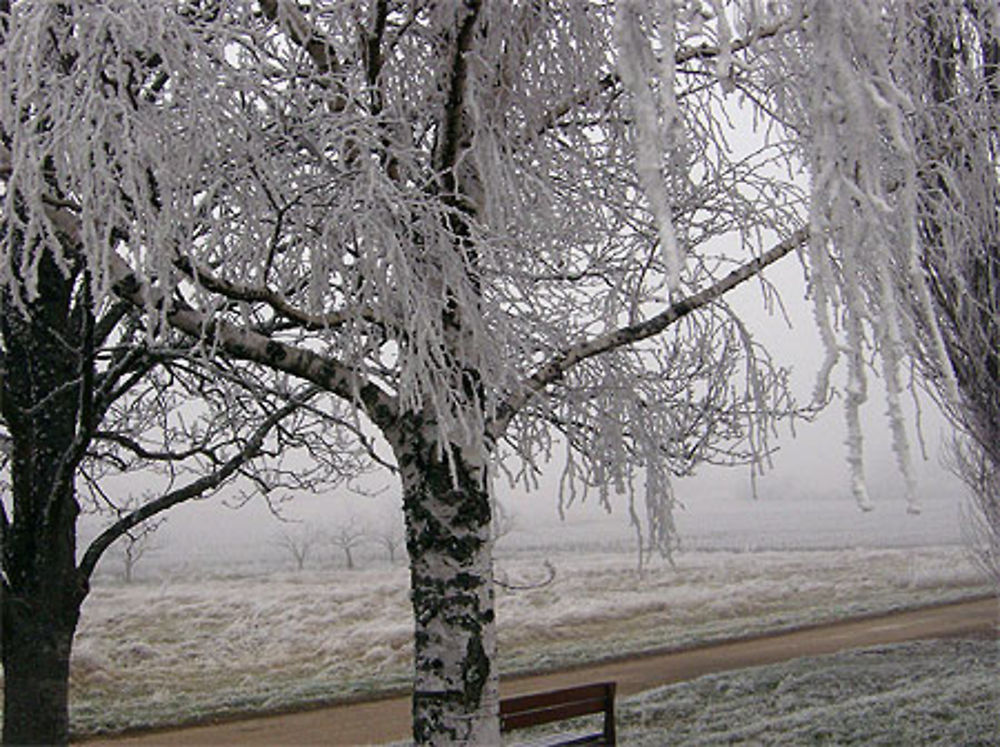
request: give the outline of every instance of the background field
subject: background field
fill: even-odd
[[[332,569],[247,575],[218,573],[195,578],[165,578],[129,584],[109,581],[95,588],[85,607],[73,663],[73,721],[76,734],[192,720],[224,712],[274,709],[406,686],[409,666],[411,628],[405,567],[373,567],[353,572]],[[967,596],[987,590],[960,546],[762,551],[701,550],[680,552],[673,566],[661,560],[637,574],[635,552],[566,550],[508,552],[498,574],[523,584],[546,577],[545,562],[555,568],[555,580],[539,589],[498,592],[502,670],[509,671],[541,670],[638,650],[675,646]]]

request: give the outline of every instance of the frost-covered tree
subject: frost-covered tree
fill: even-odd
[[[898,408],[901,356],[908,355],[928,388],[959,429],[950,464],[971,489],[974,505],[973,526],[979,529],[975,549],[996,578],[1000,552],[1000,163],[998,159],[1000,110],[1000,6],[991,0],[901,0],[876,3],[817,3],[811,11],[824,61],[815,74],[813,112],[835,113],[817,126],[804,150],[814,158],[813,229],[833,227],[832,239],[846,255],[867,252],[875,261],[827,265],[813,261],[814,283],[823,271],[838,275],[839,283],[819,283],[819,288],[841,286],[847,337],[871,334],[871,342],[881,353],[898,453],[905,462]],[[847,403],[865,393],[864,367],[848,352],[853,380]],[[831,329],[821,316],[821,330]]]
[[[52,287],[25,311],[3,303],[3,333],[0,350],[4,364],[0,432],[9,449],[0,463],[0,539],[2,543],[2,586],[4,694],[4,740],[13,744],[66,742],[69,655],[77,621],[95,569],[110,548],[123,545],[126,581],[163,513],[180,503],[210,496],[225,486],[248,494],[276,489],[331,485],[358,468],[353,448],[331,442],[336,430],[320,426],[308,407],[321,394],[312,387],[297,386],[286,393],[217,386],[233,370],[175,358],[181,351],[126,344],[128,340],[118,335],[93,348],[67,331],[56,338],[52,328],[61,320]],[[101,529],[91,542],[76,546],[77,516],[82,512]],[[303,451],[315,449],[320,437],[327,460],[303,469]],[[53,440],[63,451],[56,458],[46,449]],[[159,489],[136,494],[136,481]],[[86,407],[92,415],[86,425],[79,422]],[[45,343],[55,336],[58,356]],[[124,362],[144,361],[149,355],[152,367]]]
[[[931,299],[922,275],[914,193],[919,180],[907,99],[892,77],[893,47],[880,32],[891,3],[626,0],[618,3],[445,0],[441,2],[162,2],[150,0],[51,3],[20,0],[5,17],[0,68],[4,249],[0,280],[28,308],[63,283],[95,306],[124,298],[143,312],[150,341],[172,327],[205,351],[304,379],[347,404],[389,443],[402,484],[415,621],[414,738],[421,743],[496,743],[498,737],[490,482],[504,474],[531,487],[541,466],[557,452],[564,461],[561,501],[572,502],[592,491],[607,506],[620,494],[647,547],[670,550],[672,480],[704,462],[745,463],[765,459],[775,421],[795,412],[783,377],[724,300],[729,291],[797,249],[808,264],[817,320],[829,352],[822,379],[846,350],[849,453],[857,498],[865,505],[858,409],[865,399],[865,348],[875,342],[882,354],[897,449],[905,471],[908,456],[899,405],[899,359],[912,331],[899,312],[905,277],[929,320]],[[797,184],[802,163],[812,172],[811,204]],[[46,459],[57,462],[66,445],[55,444]]]
[[[914,30],[906,49],[902,78],[920,105],[915,129],[922,167],[918,204],[923,241],[922,262],[928,276],[942,341],[951,371],[944,370],[940,357],[932,356],[927,324],[922,324],[915,357],[962,434],[953,444],[952,467],[970,488],[973,498],[973,551],[996,583],[1000,586],[1000,8],[986,0],[960,3],[940,1],[916,3],[911,9]]]
[[[395,565],[397,558],[397,553],[404,543],[405,539],[405,531],[403,525],[402,518],[397,505],[394,510],[383,513],[375,523],[370,533],[371,539],[385,549],[389,565]]]
[[[294,529],[283,529],[274,537],[274,544],[293,560],[297,571],[302,571],[308,558],[312,553],[321,538],[318,532],[310,526],[301,526]]]

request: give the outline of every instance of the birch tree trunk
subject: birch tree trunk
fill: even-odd
[[[473,454],[452,445],[450,462],[437,446],[425,421],[419,417],[401,419],[402,424],[388,435],[401,470],[411,574],[411,598],[415,620],[415,672],[413,698],[413,736],[418,744],[499,744],[499,715],[498,674],[495,668],[496,638],[492,565],[491,506],[485,475],[486,454]]]

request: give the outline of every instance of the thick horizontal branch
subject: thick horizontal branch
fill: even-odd
[[[197,341],[207,343],[232,357],[256,363],[276,371],[281,371],[314,384],[326,391],[352,403],[360,402],[367,415],[381,428],[390,423],[397,408],[393,397],[361,374],[333,358],[328,358],[307,349],[284,343],[222,319],[216,319],[167,297],[164,292],[146,285],[120,256],[112,252],[107,259],[109,279],[116,294],[131,303],[141,312],[156,311],[171,327]],[[79,245],[81,231],[79,218],[66,209],[47,206],[46,216],[56,228]]]
[[[356,371],[334,359],[325,357],[310,350],[281,342],[222,319],[214,319],[195,309],[165,300],[162,294],[143,285],[123,260],[114,255],[111,264],[115,290],[120,296],[129,300],[142,310],[157,309],[171,327],[197,340],[201,340],[230,356],[262,365],[273,370],[285,372],[316,385],[326,391],[352,403],[359,400],[370,418],[381,427],[396,409],[395,400],[386,392]]]
[[[683,317],[715,301],[734,288],[805,243],[808,236],[807,229],[800,229],[771,249],[733,271],[713,285],[672,304],[660,313],[644,321],[624,327],[569,347],[558,353],[523,382],[519,390],[504,403],[488,429],[489,436],[494,440],[500,437],[513,417],[535,396],[560,379],[571,369],[586,360],[613,350],[623,348],[658,335]]]

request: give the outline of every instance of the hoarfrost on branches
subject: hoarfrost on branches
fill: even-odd
[[[686,474],[699,460],[742,461],[766,454],[767,418],[793,410],[765,354],[744,338],[717,300],[696,320],[684,320],[664,343],[597,358],[536,388],[531,375],[595,332],[641,323],[670,302],[720,279],[734,258],[711,241],[732,234],[751,252],[765,230],[790,236],[801,197],[791,183],[781,194],[772,183],[771,166],[790,155],[781,141],[755,152],[731,150],[722,126],[703,117],[726,103],[700,76],[717,73],[715,43],[736,54],[727,22],[709,7],[627,4],[621,8],[519,5],[478,10],[475,52],[463,53],[461,112],[445,96],[455,48],[461,12],[447,4],[425,11],[393,9],[366,33],[383,33],[377,58],[356,24],[372,22],[359,7],[346,13],[322,5],[307,14],[285,3],[265,3],[263,16],[242,3],[223,3],[215,15],[184,13],[161,3],[122,0],[72,8],[72,23],[43,2],[22,5],[4,66],[4,128],[26,118],[39,125],[13,143],[7,189],[25,199],[24,220],[12,213],[13,231],[49,244],[56,231],[70,234],[91,269],[97,299],[123,280],[122,259],[141,288],[152,335],[170,308],[197,308],[204,347],[217,349],[226,322],[279,341],[334,353],[332,389],[358,403],[378,384],[407,412],[428,412],[434,440],[482,448],[484,434],[504,439],[529,466],[549,450],[552,428],[563,431],[571,453],[567,499],[586,484],[606,491],[648,481],[651,516],[669,505],[668,473]],[[38,254],[26,250],[4,265],[5,283],[30,272]],[[722,386],[722,372],[751,374],[745,391]],[[688,383],[656,392],[660,382],[687,378]],[[729,174],[740,176],[740,191],[728,187]],[[682,264],[682,256],[697,251],[697,262]],[[627,35],[629,54],[616,54]]]
[[[901,411],[904,354],[920,348],[950,393],[954,352],[925,272],[928,226],[940,226],[946,266],[956,252],[952,224],[922,212],[928,193],[918,87],[908,87],[910,39],[923,23],[907,4],[802,0],[770,3],[627,0],[619,4],[446,2],[432,3],[155,2],[148,0],[52,3],[21,0],[5,12],[0,66],[0,174],[3,178],[1,288],[24,309],[46,294],[39,280],[48,263],[86,288],[95,305],[123,299],[142,310],[148,342],[179,330],[202,357],[216,355],[303,379],[352,408],[355,432],[365,419],[387,437],[402,481],[418,627],[414,733],[417,741],[496,741],[489,479],[502,472],[532,487],[546,458],[565,448],[564,504],[595,492],[605,505],[622,492],[651,546],[670,551],[672,480],[704,463],[766,462],[776,421],[799,412],[784,377],[725,302],[729,291],[761,272],[803,245],[818,326],[827,350],[816,399],[828,400],[828,376],[841,355],[847,360],[846,412],[853,493],[866,508],[859,411],[867,396],[871,351],[881,356],[895,451],[906,475],[911,461]],[[926,18],[961,16],[958,4],[941,3]],[[803,163],[813,179],[808,199],[796,182]],[[940,172],[945,195],[953,193],[954,168]],[[739,122],[762,125],[743,139]]]

